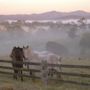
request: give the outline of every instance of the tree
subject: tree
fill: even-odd
[[[73,29],[72,27],[68,33],[68,36],[73,39],[78,36],[76,35],[77,29],[77,27],[73,27]]]
[[[87,32],[85,33],[81,36],[80,43],[81,54],[84,55],[88,53],[86,53],[89,49],[90,51],[90,32]]]
[[[55,54],[63,56],[66,55],[68,55],[69,52],[67,48],[63,45],[56,42],[50,41],[48,43],[47,41],[46,48],[47,50]]]

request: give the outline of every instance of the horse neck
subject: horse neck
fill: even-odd
[[[25,48],[24,50],[23,48],[24,54],[27,58],[28,57],[33,55],[33,53],[31,49],[32,48]]]

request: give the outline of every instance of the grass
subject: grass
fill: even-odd
[[[19,81],[21,80],[13,80],[13,78],[4,76],[1,76],[4,78],[0,78],[0,87],[4,86],[5,87],[11,87],[12,88],[13,86],[14,90],[90,90],[90,87],[83,86],[71,84],[59,83],[61,82],[57,83],[54,83],[54,82],[50,84],[46,85],[45,85],[39,80],[33,81],[30,79],[24,79],[26,80],[24,82]]]
[[[0,74],[0,86],[0,90],[2,90],[1,88],[4,87],[8,88],[9,87],[13,88],[15,90],[90,90],[90,86],[86,86],[71,84],[59,82],[52,81],[47,85],[44,84],[44,82],[43,84],[41,80],[38,80],[32,81],[32,79],[28,78],[24,78],[24,80],[22,83],[19,78],[19,80],[14,80],[12,76],[13,75],[6,75]],[[77,65],[79,64],[80,65],[90,65],[90,61],[89,59],[85,59],[79,60],[76,58],[64,58],[62,61],[63,64],[69,64],[74,65],[72,64]],[[63,78],[69,80],[73,80],[77,81],[90,83],[90,78],[76,77],[67,76],[63,76]],[[90,74],[90,70],[82,69],[74,69],[68,68],[70,69],[64,69],[63,67],[63,71],[71,72],[75,72],[84,73]],[[11,58],[7,57],[3,57],[0,59],[8,59],[8,60]],[[9,89],[4,89],[7,90]]]

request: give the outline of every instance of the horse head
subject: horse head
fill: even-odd
[[[31,47],[27,46],[25,46],[27,47],[23,46],[23,52],[26,59],[27,61],[27,59],[31,59],[33,54],[32,55],[32,51]]]
[[[10,56],[12,56],[10,57],[14,59],[12,60],[23,60],[24,56],[23,48],[17,47],[13,47],[12,52]]]

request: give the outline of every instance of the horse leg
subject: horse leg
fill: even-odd
[[[33,75],[32,70],[30,70],[29,64],[27,64],[27,68],[29,71],[29,75],[32,76]]]
[[[31,77],[33,74],[31,70],[30,71],[29,75],[30,74]]]
[[[23,77],[22,74],[23,74],[21,69],[21,81],[23,81]]]
[[[51,79],[54,75],[54,70],[55,69],[51,68],[49,70],[48,77],[49,75]]]
[[[14,73],[13,78],[16,79],[17,79],[18,70],[15,70],[14,68]]]
[[[23,68],[19,68],[19,75],[21,79],[22,82],[23,80],[23,76],[22,75],[23,73],[21,69]]]
[[[29,68],[29,74],[32,78],[32,81],[36,81],[35,80],[32,76],[35,76],[32,70]]]
[[[27,68],[29,71],[29,64],[27,64]]]
[[[13,78],[16,79],[17,79],[17,73],[18,73],[16,69],[15,70],[16,66],[13,62],[12,64],[13,69],[14,67],[13,71],[14,70]]]

